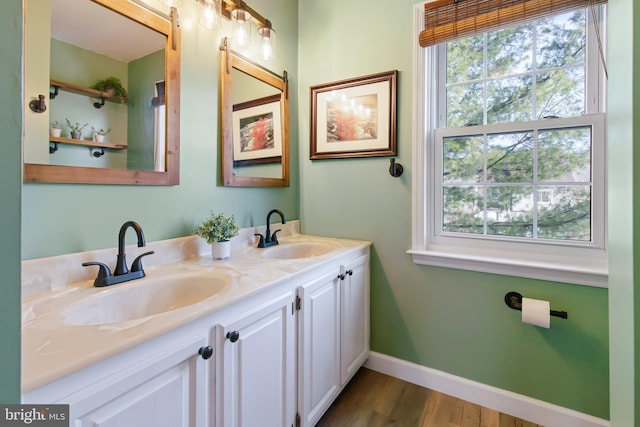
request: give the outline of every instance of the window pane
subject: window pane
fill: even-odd
[[[525,76],[508,78],[490,81],[487,84],[487,124],[526,121],[531,120],[532,110],[532,80],[530,75]]]
[[[568,240],[591,241],[591,186],[585,185],[583,186],[552,186],[540,188],[538,206],[538,236],[542,238]],[[540,197],[540,193],[547,193],[546,197]]]
[[[443,182],[449,184],[476,183],[482,183],[483,179],[483,158],[484,138],[481,136],[468,136],[464,137],[445,138],[443,141]]]
[[[536,91],[536,114],[537,118],[543,118],[551,116],[560,117],[572,117],[582,115],[585,111],[585,79],[583,67],[571,67],[573,68],[563,69],[537,74]]]
[[[532,194],[533,190],[532,186],[490,186],[487,190],[487,235],[494,235],[524,237],[533,237],[533,211]]]
[[[591,181],[591,127],[586,127],[540,131],[538,135],[538,181],[543,182],[578,182],[587,183]]]
[[[529,24],[487,33],[487,75],[490,77],[497,77],[523,73],[531,70],[532,66],[532,35],[531,24]]]
[[[447,88],[447,127],[460,127],[473,124],[478,125],[483,124],[483,91],[481,82],[472,84],[451,86]]]
[[[536,30],[536,40],[537,50],[536,59],[538,68],[560,67],[577,63],[583,63],[585,59],[586,37],[586,21],[584,9],[539,21]]]
[[[465,187],[461,186],[448,186],[443,188],[443,222],[442,227],[443,231],[482,234],[483,232],[483,216],[482,211],[484,203],[482,191],[482,187],[469,186]]]
[[[484,40],[483,35],[477,35],[447,43],[447,83],[463,82],[483,78],[483,52]]]
[[[493,134],[488,136],[487,143],[487,182],[533,182],[533,138],[530,132],[524,133],[502,134]]]

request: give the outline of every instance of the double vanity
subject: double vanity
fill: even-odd
[[[279,225],[279,245],[257,249],[254,233],[264,233],[263,227],[244,229],[234,240],[230,259],[212,261],[208,244],[194,236],[149,243],[145,248],[125,247],[130,260],[152,249],[156,254],[144,257],[146,277],[106,287],[93,287],[96,269],[82,267],[82,263],[99,261],[112,265],[116,257],[115,248],[23,262],[22,390],[24,403],[69,403],[72,426],[215,426],[254,427],[313,426],[369,355],[369,242],[300,235],[298,220]]]

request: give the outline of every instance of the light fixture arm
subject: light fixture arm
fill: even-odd
[[[267,27],[271,28],[271,22],[253,9],[242,0],[222,0],[223,4],[222,10],[222,14],[228,19],[230,19],[230,14],[232,10],[240,8],[246,10],[251,16],[251,20],[259,26],[262,27]]]

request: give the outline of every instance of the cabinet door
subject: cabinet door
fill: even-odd
[[[337,268],[336,272],[300,287],[301,309],[299,313],[299,399],[301,407],[301,421],[303,427],[314,425],[330,405],[340,391],[340,293],[338,273]]]
[[[356,372],[368,357],[370,348],[369,343],[369,258],[367,254],[340,268],[344,273],[344,279],[340,282],[341,292],[341,385],[346,384]]]
[[[207,382],[209,361],[203,359],[198,353],[200,348],[207,345],[204,337],[180,346],[171,352],[160,357],[156,354],[151,354],[148,360],[116,376],[81,391],[69,399],[71,426],[78,427],[138,427],[142,426],[179,427],[206,427],[208,389]]]
[[[222,422],[225,427],[280,427],[294,425],[296,410],[295,391],[295,377],[296,373],[294,293],[290,291],[278,297],[272,299],[240,319],[221,325],[222,330],[221,337],[224,341],[221,374],[223,391],[222,398]]]

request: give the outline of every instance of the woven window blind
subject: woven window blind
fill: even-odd
[[[547,17],[560,13],[589,6],[607,3],[607,0],[457,0],[438,0],[424,4],[424,30],[419,33],[419,43],[422,48],[463,37],[495,30],[511,25],[515,25],[524,22]]]

